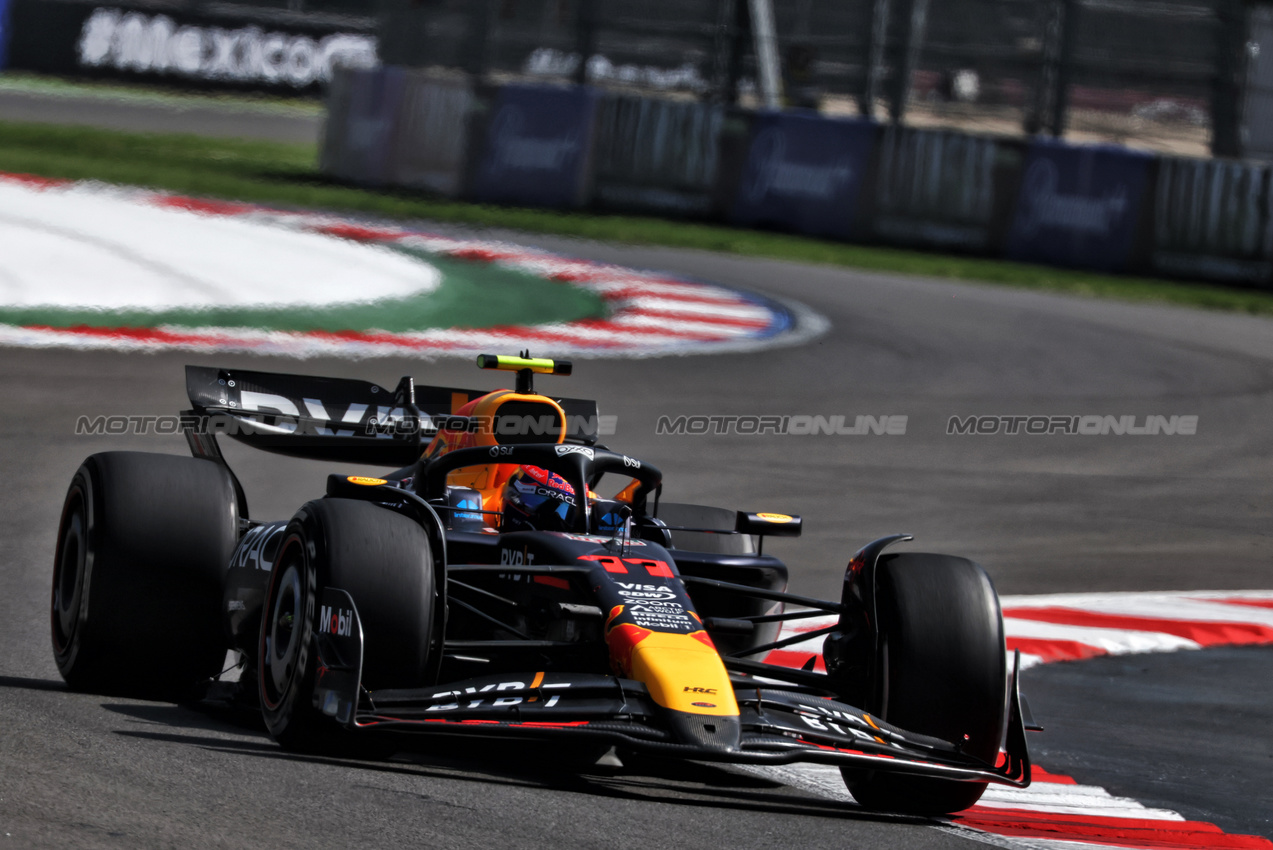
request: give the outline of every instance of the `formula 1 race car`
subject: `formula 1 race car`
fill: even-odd
[[[535,393],[534,374],[570,375],[570,363],[523,356],[482,355],[479,367],[516,372],[516,391],[418,387],[407,377],[393,391],[360,381],[187,366],[190,409],[180,419],[194,457],[113,451],[88,457],[71,481],[60,521],[51,606],[52,643],[61,675],[75,689],[143,697],[185,699],[218,676],[231,649],[245,665],[239,682],[258,703],[270,735],[285,748],[303,752],[362,753],[409,733],[550,742],[554,752],[630,752],[725,763],[780,764],[802,761],[838,765],[854,798],[869,808],[928,814],[958,811],[976,803],[989,782],[1026,787],[1031,775],[1016,663],[1009,664],[996,591],[980,565],[954,556],[885,551],[908,535],[877,539],[851,557],[836,601],[788,594],[786,565],[762,551],[765,536],[797,536],[801,518],[661,501],[664,476],[655,466],[599,445],[596,403]],[[245,493],[220,452],[218,434],[290,456],[400,469],[377,477],[330,475],[325,496],[305,503],[290,519],[263,522],[250,517]],[[763,662],[770,652],[823,636],[824,674],[811,654],[802,669]],[[820,617],[832,623],[780,638],[782,625]],[[597,495],[606,476],[624,485],[608,499]]]

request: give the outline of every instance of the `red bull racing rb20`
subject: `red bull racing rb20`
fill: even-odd
[[[1024,787],[1031,781],[1025,729],[1032,726],[1017,690],[1017,665],[1008,659],[998,598],[984,569],[961,557],[891,550],[907,535],[886,536],[856,551],[831,601],[790,594],[787,566],[763,551],[764,538],[800,534],[800,517],[685,504],[663,499],[663,473],[649,462],[610,450],[598,441],[596,403],[537,393],[535,375],[569,375],[570,363],[522,356],[479,356],[479,367],[515,373],[515,389],[490,391],[417,385],[407,377],[393,390],[362,381],[187,366],[189,457],[135,452],[102,452],[85,459],[69,486],[60,524],[51,598],[52,644],[61,674],[76,689],[146,697],[188,698],[219,676],[229,649],[242,659],[241,694],[258,704],[269,734],[285,749],[319,753],[368,753],[408,734],[552,742],[557,753],[624,753],[753,765],[812,762],[839,766],[852,797],[868,808],[926,814],[952,813],[976,803],[989,782]],[[243,489],[221,453],[218,435],[281,454],[398,471],[364,476],[329,475],[325,496],[306,502],[289,518],[266,522],[251,516]],[[770,652],[821,637],[825,672],[766,663]],[[781,638],[782,626],[816,619],[823,624]]]

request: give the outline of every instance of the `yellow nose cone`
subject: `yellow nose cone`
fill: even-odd
[[[647,686],[654,701],[662,707],[692,714],[719,716],[738,716],[739,710],[727,672],[716,649],[704,630],[688,634],[650,633],[631,649],[629,675]]]

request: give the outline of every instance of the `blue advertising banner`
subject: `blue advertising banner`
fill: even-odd
[[[473,175],[468,194],[476,201],[521,204],[557,208],[582,206],[585,201],[586,178],[596,111],[596,96],[593,90],[582,87],[569,88],[510,84],[500,89],[487,131],[483,155]]]
[[[1018,198],[1006,243],[1006,254],[1009,259],[1107,271],[1120,271],[1127,267],[1132,251],[1152,159],[1151,155],[1111,146],[1074,146],[1051,140],[1032,141],[1027,154]]]
[[[7,67],[7,63],[9,36],[9,12],[10,0],[0,0],[0,71],[2,71]]]
[[[734,201],[731,220],[738,224],[776,226],[808,234],[846,238],[851,237],[858,199],[878,133],[878,126],[871,121],[827,118],[802,114],[764,113],[754,118],[750,148]]]

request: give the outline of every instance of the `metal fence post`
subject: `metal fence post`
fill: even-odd
[[[744,27],[744,8],[734,0],[716,0],[716,20],[712,48],[712,98],[731,105],[737,102],[737,84],[741,71],[741,53],[742,47],[741,32]]]
[[[891,81],[889,111],[891,120],[895,125],[902,121],[911,88],[911,79],[918,64],[919,55],[925,38],[927,18],[928,0],[910,0],[910,8],[904,24],[904,32],[898,53],[899,58],[894,67],[894,74]]]
[[[781,109],[783,99],[782,78],[778,54],[776,28],[771,0],[748,0],[757,66],[759,87],[765,107],[769,109]]]
[[[1064,136],[1068,120],[1069,89],[1073,70],[1074,56],[1081,5],[1080,0],[1063,0],[1063,8],[1059,58],[1055,80],[1056,89],[1052,101],[1052,111],[1049,124],[1051,134],[1057,138]]]
[[[1216,0],[1215,8],[1218,21],[1211,103],[1211,154],[1218,157],[1236,157],[1241,155],[1241,109],[1244,60],[1248,27],[1248,11],[1242,0]]]
[[[867,25],[866,29],[869,33],[864,60],[865,72],[863,87],[858,100],[859,112],[865,117],[873,117],[875,101],[880,97],[881,82],[884,71],[884,60],[890,11],[890,0],[870,0]]]
[[[469,30],[467,34],[468,47],[465,58],[465,70],[479,79],[484,77],[489,64],[489,53],[490,31],[492,27],[495,0],[477,0],[469,6]]]
[[[745,55],[750,38],[750,16],[747,5],[741,2],[735,2],[735,27],[731,47],[729,73],[729,84],[730,90],[729,101],[732,105],[737,103],[740,83],[743,75]]]
[[[575,84],[584,85],[587,81],[587,70],[588,62],[595,52],[596,38],[596,0],[577,0],[576,31],[576,52],[579,57],[579,63],[573,75]]]
[[[1056,137],[1063,135],[1068,103],[1069,66],[1072,61],[1076,0],[1049,0],[1043,25],[1040,75],[1033,106],[1026,114],[1023,128],[1027,135],[1045,131]]]

